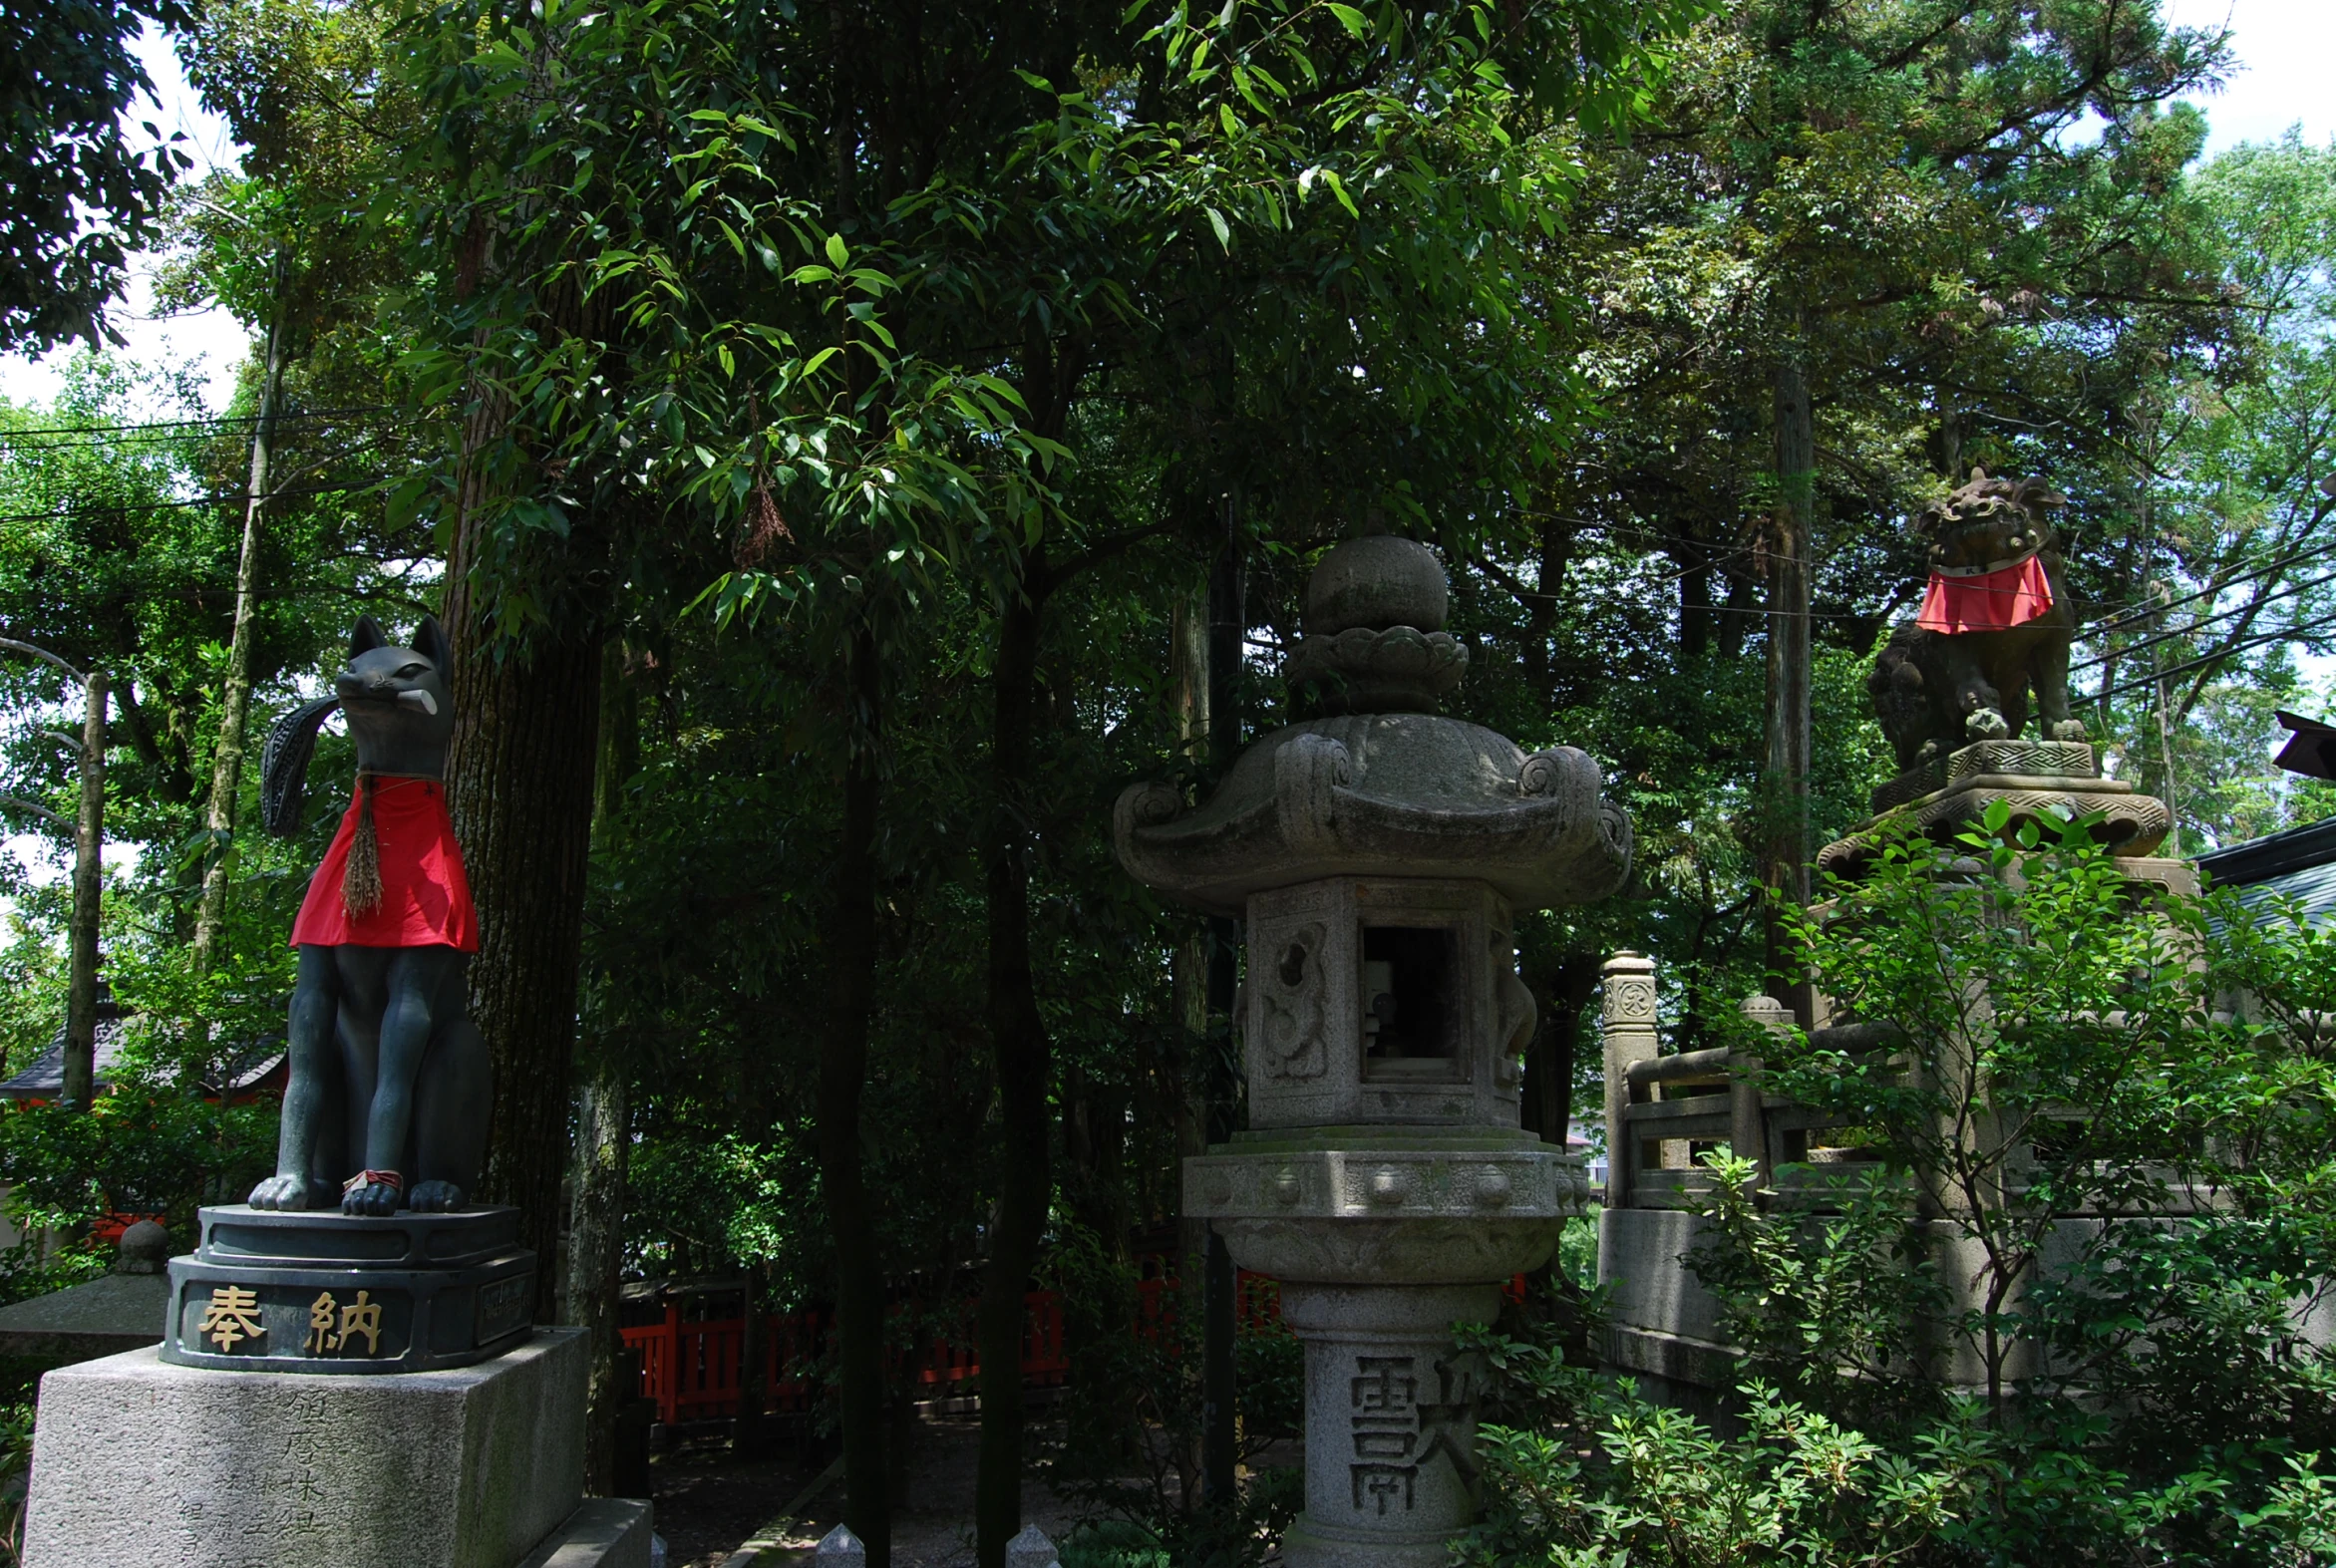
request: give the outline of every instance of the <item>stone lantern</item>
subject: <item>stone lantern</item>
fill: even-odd
[[[1601,797],[1598,766],[1570,747],[1528,754],[1498,733],[1435,712],[1466,670],[1466,648],[1443,631],[1449,590],[1437,556],[1406,538],[1370,534],[1329,550],[1309,581],[1305,636],[1284,674],[1322,713],[1257,739],[1197,810],[1166,784],[1133,785],[1115,808],[1116,850],[1131,874],[1193,908],[1247,919],[1246,978],[1236,1010],[1246,1060],[1249,1128],[1184,1163],[1184,1213],[1211,1220],[1239,1265],[1280,1281],[1283,1318],[1306,1344],[1306,1509],[1282,1547],[1292,1568],[1435,1568],[1476,1509],[1475,1371],[1451,1349],[1454,1325],[1494,1319],[1502,1283],[1545,1262],[1585,1191],[1577,1159],[1519,1128],[1520,1056],[1534,1029],[1536,1006],[1515,972],[1511,932],[1518,913],[1603,898],[1623,881],[1631,852],[1627,818]]]

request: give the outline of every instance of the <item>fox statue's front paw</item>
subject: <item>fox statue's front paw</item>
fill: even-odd
[[[400,1206],[403,1194],[394,1172],[367,1170],[345,1188],[341,1201],[341,1210],[346,1215],[371,1216],[386,1216],[394,1213]]]
[[[1968,738],[1974,742],[2004,740],[2010,735],[2010,726],[2002,714],[1993,708],[1981,708],[1966,717],[1965,727]]]
[[[310,1181],[303,1175],[277,1175],[262,1180],[252,1189],[247,1199],[248,1205],[255,1209],[289,1211],[305,1210],[311,1207]]]
[[[2052,739],[2059,742],[2078,743],[2086,741],[2088,737],[2084,721],[2071,719],[2054,723],[2050,728]]]
[[[463,1210],[467,1204],[467,1195],[463,1188],[451,1182],[439,1180],[418,1182],[409,1196],[409,1207],[416,1212],[453,1212]]]

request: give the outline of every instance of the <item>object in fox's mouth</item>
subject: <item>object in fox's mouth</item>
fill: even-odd
[[[425,690],[406,690],[398,694],[398,701],[413,703],[420,707],[428,717],[437,717],[438,705],[433,694]]]

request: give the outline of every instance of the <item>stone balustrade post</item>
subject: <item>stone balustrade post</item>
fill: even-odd
[[[1736,1157],[1754,1160],[1758,1167],[1758,1186],[1767,1189],[1774,1180],[1775,1160],[1766,1125],[1761,1076],[1764,1065],[1761,1055],[1739,1050],[1733,1057],[1730,1088],[1731,1145]],[[1765,995],[1748,997],[1740,1006],[1744,1016],[1772,1034],[1779,1034],[1794,1024],[1793,1015],[1783,1002]]]
[[[1630,1094],[1627,1076],[1631,1065],[1658,1055],[1656,963],[1646,955],[1626,951],[1613,954],[1603,964],[1601,1019],[1603,1039],[1608,1174],[1607,1204],[1611,1209],[1628,1206],[1636,1158],[1627,1122]]]

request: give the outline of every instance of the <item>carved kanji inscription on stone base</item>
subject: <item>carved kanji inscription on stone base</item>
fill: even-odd
[[[1350,1466],[1353,1506],[1386,1515],[1391,1500],[1398,1500],[1406,1512],[1414,1506],[1418,1465],[1411,1460],[1419,1438],[1415,1358],[1358,1356],[1356,1376],[1350,1380],[1350,1435],[1355,1461]]]
[[[1354,1508],[1384,1516],[1393,1503],[1408,1511],[1414,1507],[1420,1467],[1440,1456],[1449,1461],[1464,1485],[1473,1490],[1478,1473],[1473,1454],[1475,1372],[1464,1358],[1434,1361],[1435,1399],[1421,1401],[1415,1357],[1357,1356],[1357,1375],[1350,1380],[1351,1500]]]

